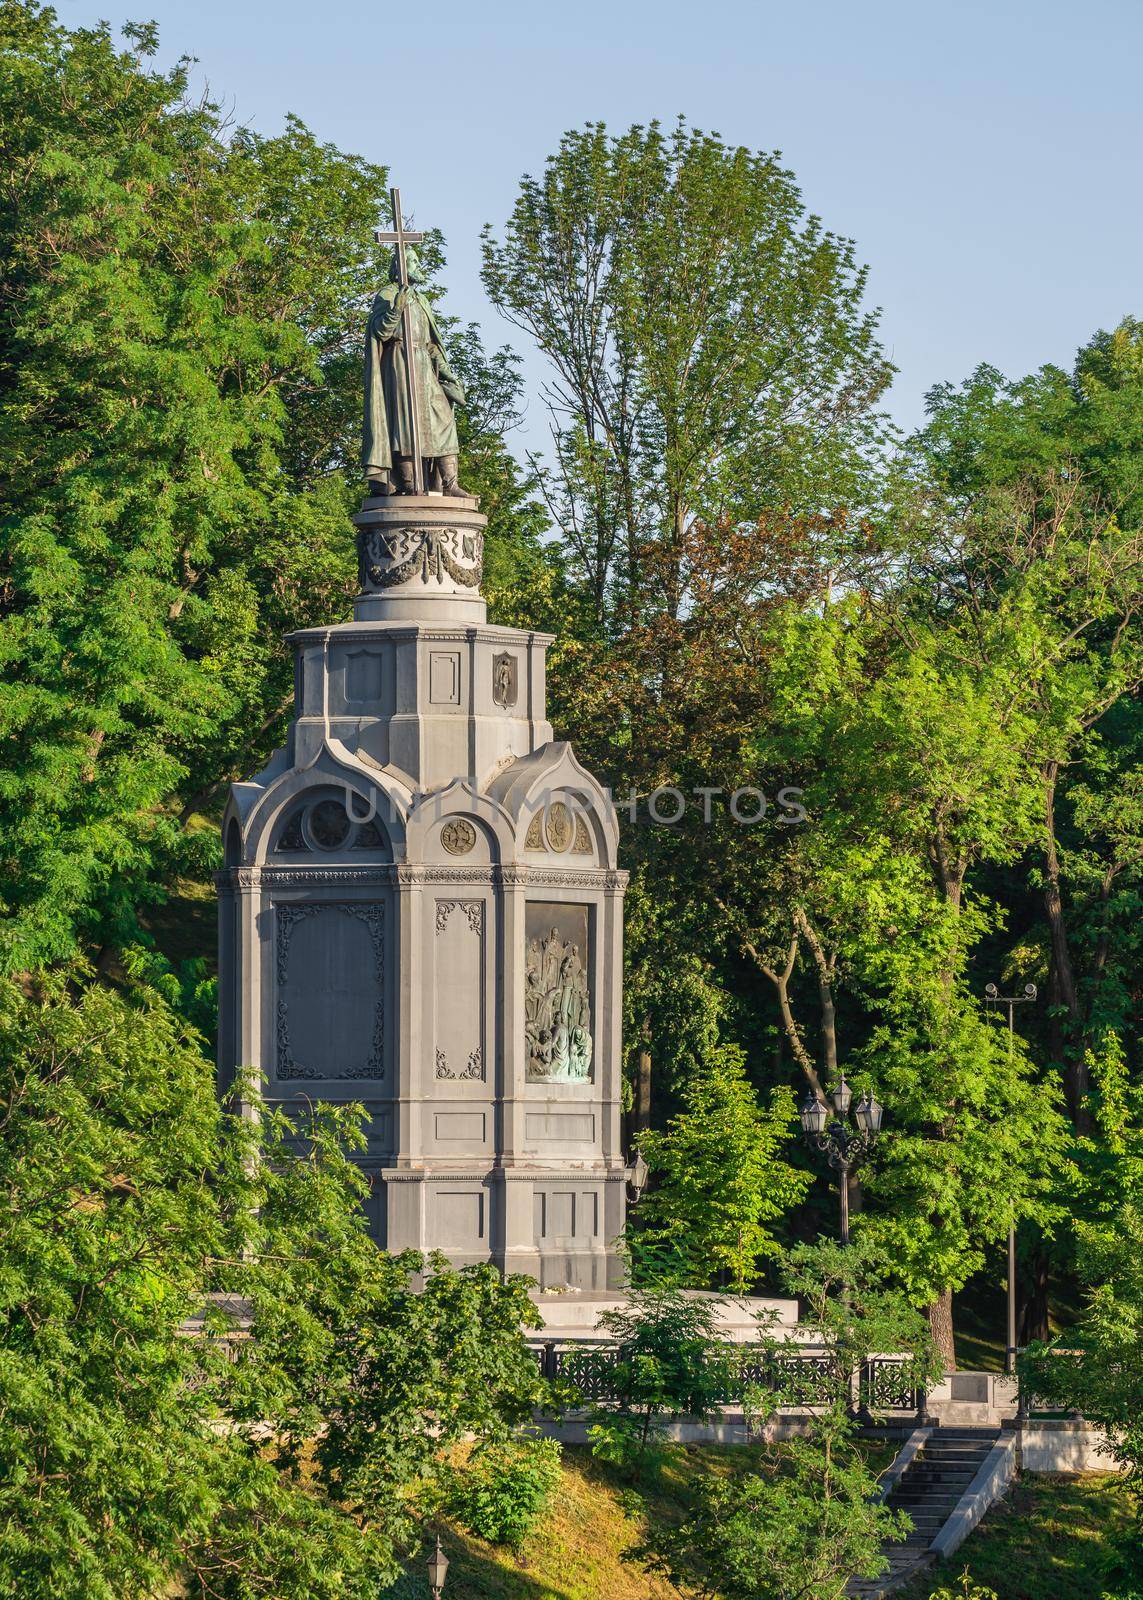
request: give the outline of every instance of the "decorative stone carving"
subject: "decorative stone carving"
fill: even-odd
[[[473,824],[464,818],[454,818],[446,821],[441,830],[441,843],[446,851],[454,855],[468,854],[475,847],[477,835]]]
[[[378,902],[289,902],[278,904],[275,909],[277,998],[276,1005],[277,1036],[276,1067],[278,1079],[286,1080],[318,1080],[333,1076],[355,1079],[380,1078],[384,1072],[384,905]],[[364,1061],[346,1060],[335,1074],[296,1059],[291,1045],[289,1005],[290,951],[295,929],[304,921],[330,911],[341,913],[361,921],[368,930],[372,944],[376,991],[370,1048]]]
[[[473,933],[479,935],[483,933],[483,920],[484,906],[483,901],[475,900],[463,901],[438,901],[436,912],[436,932],[441,935],[447,926],[451,913],[458,909],[463,912]]]
[[[505,652],[495,656],[493,662],[493,702],[505,710],[516,705],[518,697],[518,667],[516,655]]]
[[[533,816],[525,833],[524,848],[531,850],[547,850],[559,854],[594,855],[594,849],[590,831],[584,814],[563,801],[557,800]]]
[[[301,808],[292,814],[282,832],[277,845],[277,850],[283,852],[304,852],[308,849],[302,831],[302,820],[303,812]]]
[[[381,830],[372,818],[361,820],[339,799],[324,795],[303,804],[290,815],[278,839],[275,853],[311,854],[316,851],[329,854],[346,850],[383,850],[386,842]]]
[[[303,826],[315,846],[321,850],[332,851],[339,849],[348,839],[351,824],[345,807],[341,802],[331,799],[319,800],[308,812]]]
[[[464,588],[479,589],[483,573],[483,535],[480,531],[430,525],[389,529],[374,527],[363,528],[359,534],[360,580],[374,590],[385,590],[419,578],[424,586],[434,581],[439,587],[448,579]]]
[[[545,937],[532,939],[527,948],[525,978],[525,1033],[527,1049],[527,1079],[536,1082],[585,1081],[590,1078],[592,1054],[590,999],[587,975],[578,946],[564,940],[555,927]]]
[[[564,853],[572,843],[574,835],[574,826],[570,810],[563,801],[555,801],[547,809],[545,835],[548,846],[555,853]]]
[[[454,1072],[449,1065],[446,1054],[443,1050],[438,1048],[436,1052],[436,1079],[441,1080],[478,1080],[483,1081],[485,1076],[482,1052],[478,1046],[470,1052],[466,1065],[459,1073]]]

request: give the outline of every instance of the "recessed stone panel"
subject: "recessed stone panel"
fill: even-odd
[[[433,953],[434,965],[434,1076],[438,1082],[454,1081],[483,1082],[487,1076],[484,997],[485,905],[482,899],[438,899],[435,904]]]
[[[382,655],[376,650],[355,650],[347,652],[345,659],[345,695],[347,703],[362,704],[380,701],[382,685]]]
[[[275,908],[276,940],[276,1076],[281,1080],[375,1079],[384,1075],[384,906],[380,902],[363,902],[279,903]]]
[[[470,1144],[477,1148],[482,1147],[485,1139],[486,1120],[484,1112],[437,1112],[435,1116],[435,1136],[438,1142],[456,1141]]]
[[[534,1226],[536,1243],[551,1241],[590,1240],[598,1235],[598,1197],[595,1192],[558,1189],[538,1189],[534,1196]]]
[[[593,1140],[595,1135],[595,1117],[589,1113],[570,1113],[558,1112],[546,1113],[530,1112],[525,1115],[525,1137],[531,1141],[557,1141],[580,1142]]]
[[[484,1248],[485,1232],[484,1193],[480,1191],[463,1191],[438,1191],[436,1196],[437,1236],[441,1247],[476,1251]]]
[[[449,651],[431,651],[429,661],[429,704],[440,706],[460,706],[461,659],[459,652]]]

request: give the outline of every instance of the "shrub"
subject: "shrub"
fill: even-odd
[[[961,1575],[960,1585],[955,1588],[943,1586],[931,1593],[929,1600],[1000,1600],[994,1590],[977,1584],[971,1580],[967,1568]]]
[[[470,1532],[488,1542],[518,1549],[544,1514],[560,1476],[561,1445],[554,1439],[530,1439],[492,1445],[476,1451],[456,1478],[449,1502],[450,1513]]]

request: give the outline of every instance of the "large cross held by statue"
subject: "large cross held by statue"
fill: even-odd
[[[409,302],[410,283],[407,270],[406,246],[422,243],[424,234],[404,228],[399,187],[390,190],[393,221],[393,231],[375,230],[375,237],[378,243],[395,245],[398,271],[398,287],[405,291],[406,297],[402,312],[402,331],[405,353],[404,361],[407,399],[410,416],[414,492],[419,495],[424,493],[424,470],[420,436],[420,419],[416,381],[416,365],[413,345],[411,308]]]

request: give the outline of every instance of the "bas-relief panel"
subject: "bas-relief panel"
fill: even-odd
[[[276,953],[276,1073],[278,1080],[377,1079],[384,1070],[384,907],[381,902],[341,902],[283,902],[275,907]]]
[[[528,902],[525,923],[525,1036],[527,1053],[526,1074],[528,1082],[586,1082],[591,1080],[593,1051],[589,953],[589,908],[561,903]]]
[[[449,900],[436,901],[433,986],[435,1075],[438,1080],[484,1081],[488,1075],[485,1057],[485,909],[483,900]]]

